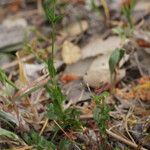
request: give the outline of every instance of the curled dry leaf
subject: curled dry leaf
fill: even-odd
[[[64,83],[68,83],[75,80],[79,79],[79,77],[73,74],[65,74],[61,76],[61,81]]]
[[[142,47],[146,48],[150,48],[150,43],[149,42],[144,40],[145,39],[138,39],[136,40],[139,46]]]
[[[62,53],[62,57],[65,63],[67,64],[71,64],[76,62],[81,58],[81,54],[80,49],[77,45],[75,45],[72,43],[68,41],[65,41],[63,44]]]

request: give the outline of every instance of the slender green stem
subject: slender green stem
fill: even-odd
[[[52,34],[51,32],[52,38],[52,61],[54,58],[54,50],[55,46],[54,48],[55,44],[55,24],[56,23],[52,22]]]
[[[59,130],[56,130],[54,133],[53,138],[52,136],[51,142],[54,142],[54,140]]]
[[[130,14],[128,17],[129,25],[132,30],[133,27],[132,16]]]

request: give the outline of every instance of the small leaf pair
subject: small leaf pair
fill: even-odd
[[[56,11],[55,13],[56,9],[56,5],[57,1],[55,0],[46,0],[44,4],[44,8],[46,15],[50,22],[51,23],[55,23],[59,21],[60,19],[61,21],[62,16],[60,15],[56,15]]]
[[[0,81],[4,83],[4,84],[7,83],[13,87],[18,90],[18,89],[14,83],[10,80],[9,80],[4,71],[0,68]]]
[[[115,70],[118,65],[120,61],[123,57],[125,52],[124,49],[118,48],[114,50],[110,57],[109,62],[109,66],[110,72],[111,74],[115,73]]]

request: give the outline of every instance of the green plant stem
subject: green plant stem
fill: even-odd
[[[129,23],[130,28],[132,29],[133,27],[132,19],[131,16],[132,18],[131,14],[127,16]]]
[[[54,50],[55,46],[54,48],[55,44],[55,23],[52,22],[52,34],[51,32],[52,40],[52,61],[54,58]]]
[[[54,133],[53,138],[52,136],[51,142],[54,142],[54,140],[59,130],[56,130]]]

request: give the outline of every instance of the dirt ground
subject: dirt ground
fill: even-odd
[[[70,150],[74,149],[93,150],[105,149],[116,150],[130,150],[137,149],[146,150],[150,149],[150,0],[144,0],[55,0],[0,0],[0,149],[23,150],[33,149],[42,150]],[[56,21],[51,22],[53,16],[58,17]],[[51,59],[53,60],[55,69],[51,63]],[[53,2],[56,7],[52,7]],[[61,118],[61,113],[65,115]],[[53,91],[55,86],[58,87]],[[80,112],[78,116],[78,109]]]

